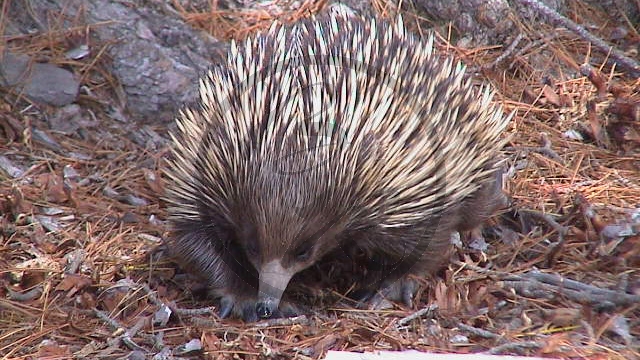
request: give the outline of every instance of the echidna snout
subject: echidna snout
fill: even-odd
[[[258,318],[270,318],[277,311],[282,295],[290,280],[296,274],[293,270],[283,268],[279,260],[274,260],[263,265],[259,272],[259,286],[258,301],[256,305],[256,311]]]

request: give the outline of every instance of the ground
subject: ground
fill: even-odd
[[[339,303],[298,318],[246,324],[239,320],[220,320],[215,313],[216,303],[204,297],[189,278],[164,256],[162,239],[169,236],[162,196],[164,179],[162,171],[169,147],[166,124],[130,126],[106,115],[100,105],[79,99],[77,108],[66,118],[5,88],[0,99],[0,285],[0,354],[6,358],[131,358],[183,356],[197,358],[320,358],[328,350],[362,351],[415,349],[435,352],[521,354],[568,358],[609,359],[640,359],[640,125],[640,82],[631,70],[613,66],[609,57],[573,32],[540,21],[534,24],[513,20],[522,37],[513,39],[512,45],[465,48],[451,44],[445,30],[437,41],[439,50],[465,62],[476,80],[490,82],[498,91],[495,101],[516,114],[507,132],[505,192],[511,200],[510,207],[490,221],[482,235],[464,236],[448,268],[433,279],[424,279],[413,309],[397,306],[379,311],[356,309]],[[583,5],[570,8],[571,21],[589,25],[589,31],[636,58],[640,38],[632,22],[611,20],[604,10]],[[228,36],[242,37],[266,24],[263,18]],[[405,13],[406,23],[421,34],[420,19]],[[197,349],[189,353],[182,346],[188,343]]]

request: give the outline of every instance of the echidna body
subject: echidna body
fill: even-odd
[[[353,249],[362,249],[369,257],[367,275],[390,299],[410,302],[413,289],[410,275],[423,275],[438,268],[446,258],[451,233],[478,225],[492,214],[502,197],[496,174],[496,161],[503,143],[500,137],[510,118],[491,102],[493,92],[487,87],[476,88],[463,78],[464,67],[434,54],[432,37],[424,43],[406,31],[400,18],[393,25],[379,20],[366,21],[338,13],[289,25],[274,24],[267,32],[232,46],[226,63],[212,69],[201,81],[199,107],[180,112],[172,160],[169,164],[167,197],[174,233],[170,248],[182,263],[205,278],[216,297],[221,297],[221,315],[237,314],[247,320],[277,316],[281,296],[294,275],[334,254],[349,255]]]

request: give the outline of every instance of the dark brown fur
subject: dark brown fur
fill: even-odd
[[[453,206],[438,219],[428,219],[412,228],[393,231],[380,229],[375,223],[365,225],[360,229],[351,231],[344,229],[342,234],[334,238],[330,246],[335,246],[329,253],[314,255],[310,262],[356,262],[361,266],[356,273],[344,271],[353,277],[347,281],[349,287],[354,281],[359,286],[351,291],[356,300],[367,300],[375,307],[385,298],[411,305],[416,284],[410,279],[414,276],[422,277],[438,270],[447,262],[451,248],[450,238],[453,231],[469,231],[479,226],[501,208],[505,206],[505,199],[499,180],[489,182],[457,206]],[[234,230],[234,226],[218,218],[206,218],[201,222],[194,223],[188,222],[176,224],[174,240],[170,246],[175,257],[181,260],[182,266],[203,277],[212,289],[212,295],[222,299],[221,314],[224,318],[232,313],[248,321],[258,320],[255,310],[258,287],[258,274],[243,249],[247,243],[247,237],[253,236],[248,223],[240,230]],[[300,309],[289,302],[283,302],[280,315],[294,315]],[[275,247],[279,246],[275,238],[267,238],[266,244]],[[326,231],[319,222],[310,222],[315,225],[314,231]],[[296,286],[295,280],[304,279],[309,275],[302,274],[291,282],[290,287]],[[410,259],[418,248],[418,258]],[[322,267],[308,269],[309,273]],[[502,174],[498,171],[495,180]]]

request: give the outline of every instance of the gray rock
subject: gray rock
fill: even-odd
[[[82,115],[80,106],[76,104],[70,104],[59,109],[49,120],[49,125],[51,129],[61,133],[71,134],[78,130],[82,126],[80,124]]]
[[[22,93],[32,100],[45,103],[56,106],[63,106],[71,103],[75,101],[77,97],[79,88],[79,82],[74,74],[53,64],[47,63],[36,63],[27,55],[16,54],[6,51],[0,60],[0,85],[4,87],[12,87],[16,93]]]
[[[91,26],[92,44],[109,44],[106,58],[110,59],[105,65],[121,86],[116,92],[119,96],[113,105],[121,108],[136,120],[159,121],[170,120],[182,103],[192,103],[197,96],[198,79],[211,64],[218,61],[226,51],[227,44],[219,42],[210,36],[187,25],[171,7],[164,2],[144,2],[144,6],[132,6],[127,2],[103,0],[32,0],[29,5],[33,11],[29,13],[17,11],[8,15],[13,25],[8,28],[25,33],[37,31],[45,33],[52,29],[67,29],[81,25]],[[20,8],[21,0],[11,0],[15,3],[9,9]],[[88,48],[91,53],[98,52],[97,48]],[[77,23],[80,18],[83,24]]]
[[[0,170],[4,171],[4,172],[12,178],[18,178],[23,176],[25,172],[25,171],[17,166],[8,158],[2,155],[0,155]]]
[[[491,44],[504,42],[506,37],[510,35],[513,25],[508,16],[510,9],[509,3],[505,0],[417,0],[410,2],[419,13],[424,14],[426,18],[446,26],[451,22],[457,34],[457,38],[466,41],[473,38],[472,44]]]

